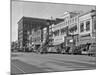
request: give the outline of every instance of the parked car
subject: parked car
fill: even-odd
[[[48,53],[57,53],[57,51],[55,47],[53,46],[49,47],[48,48]]]
[[[74,55],[79,54],[80,56],[81,52],[81,51],[78,46],[76,46],[73,51],[73,54],[76,54]]]
[[[61,53],[64,54],[68,54],[70,49],[70,47],[69,46],[65,46],[67,47],[63,47],[61,50]]]
[[[45,54],[49,51],[47,51],[47,46],[44,46],[40,48],[36,51],[38,52],[36,53]]]
[[[96,56],[96,44],[94,43],[95,44],[91,43],[90,45],[86,45],[85,47],[81,48],[82,54],[92,56]]]
[[[70,47],[70,49],[68,53],[69,54],[75,54],[73,55],[79,54],[80,56],[81,52],[80,47],[78,46],[72,46],[74,47]]]
[[[68,54],[73,54],[73,48],[71,46],[70,49],[68,52]]]
[[[88,55],[88,51],[81,51],[81,54],[84,55]]]
[[[25,49],[25,52],[32,52],[33,49],[31,48],[30,50],[27,46]]]
[[[66,53],[66,49],[64,47],[62,50],[61,48],[61,53],[64,54]]]
[[[88,55],[91,56],[96,56],[96,44],[91,44],[88,51]]]

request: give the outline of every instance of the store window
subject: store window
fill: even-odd
[[[90,29],[90,21],[87,21],[86,24],[86,31],[89,31]]]
[[[80,23],[80,32],[84,32],[84,23]]]

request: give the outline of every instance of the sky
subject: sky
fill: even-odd
[[[95,9],[95,6],[89,5],[82,5],[68,4],[62,4],[58,3],[60,4],[54,3],[48,3],[40,2],[36,2],[32,1],[34,2],[24,1],[12,1],[11,4],[11,36],[12,34],[11,39],[12,37],[11,41],[16,41],[18,37],[18,26],[17,22],[24,16],[29,17],[41,18],[50,19],[52,15],[53,18],[58,18],[62,16],[63,15],[65,14],[63,13],[70,11],[68,12],[75,11],[81,11],[85,13],[86,12],[87,12],[92,9]]]

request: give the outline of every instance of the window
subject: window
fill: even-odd
[[[66,33],[66,28],[62,28],[64,29],[61,29],[61,33],[62,35]]]
[[[75,24],[74,29],[75,33],[77,30],[77,24]]]
[[[77,31],[77,25],[74,26],[68,30],[72,33]]]
[[[84,32],[84,23],[80,23],[80,32]]]
[[[57,36],[59,35],[59,30],[58,30],[54,32],[54,35]]]
[[[90,29],[90,21],[87,21],[86,24],[86,31],[89,31]]]

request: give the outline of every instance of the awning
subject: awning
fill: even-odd
[[[76,44],[78,45],[90,43],[96,43],[96,39],[94,38],[89,38],[91,39],[83,40],[81,42],[81,40]]]

